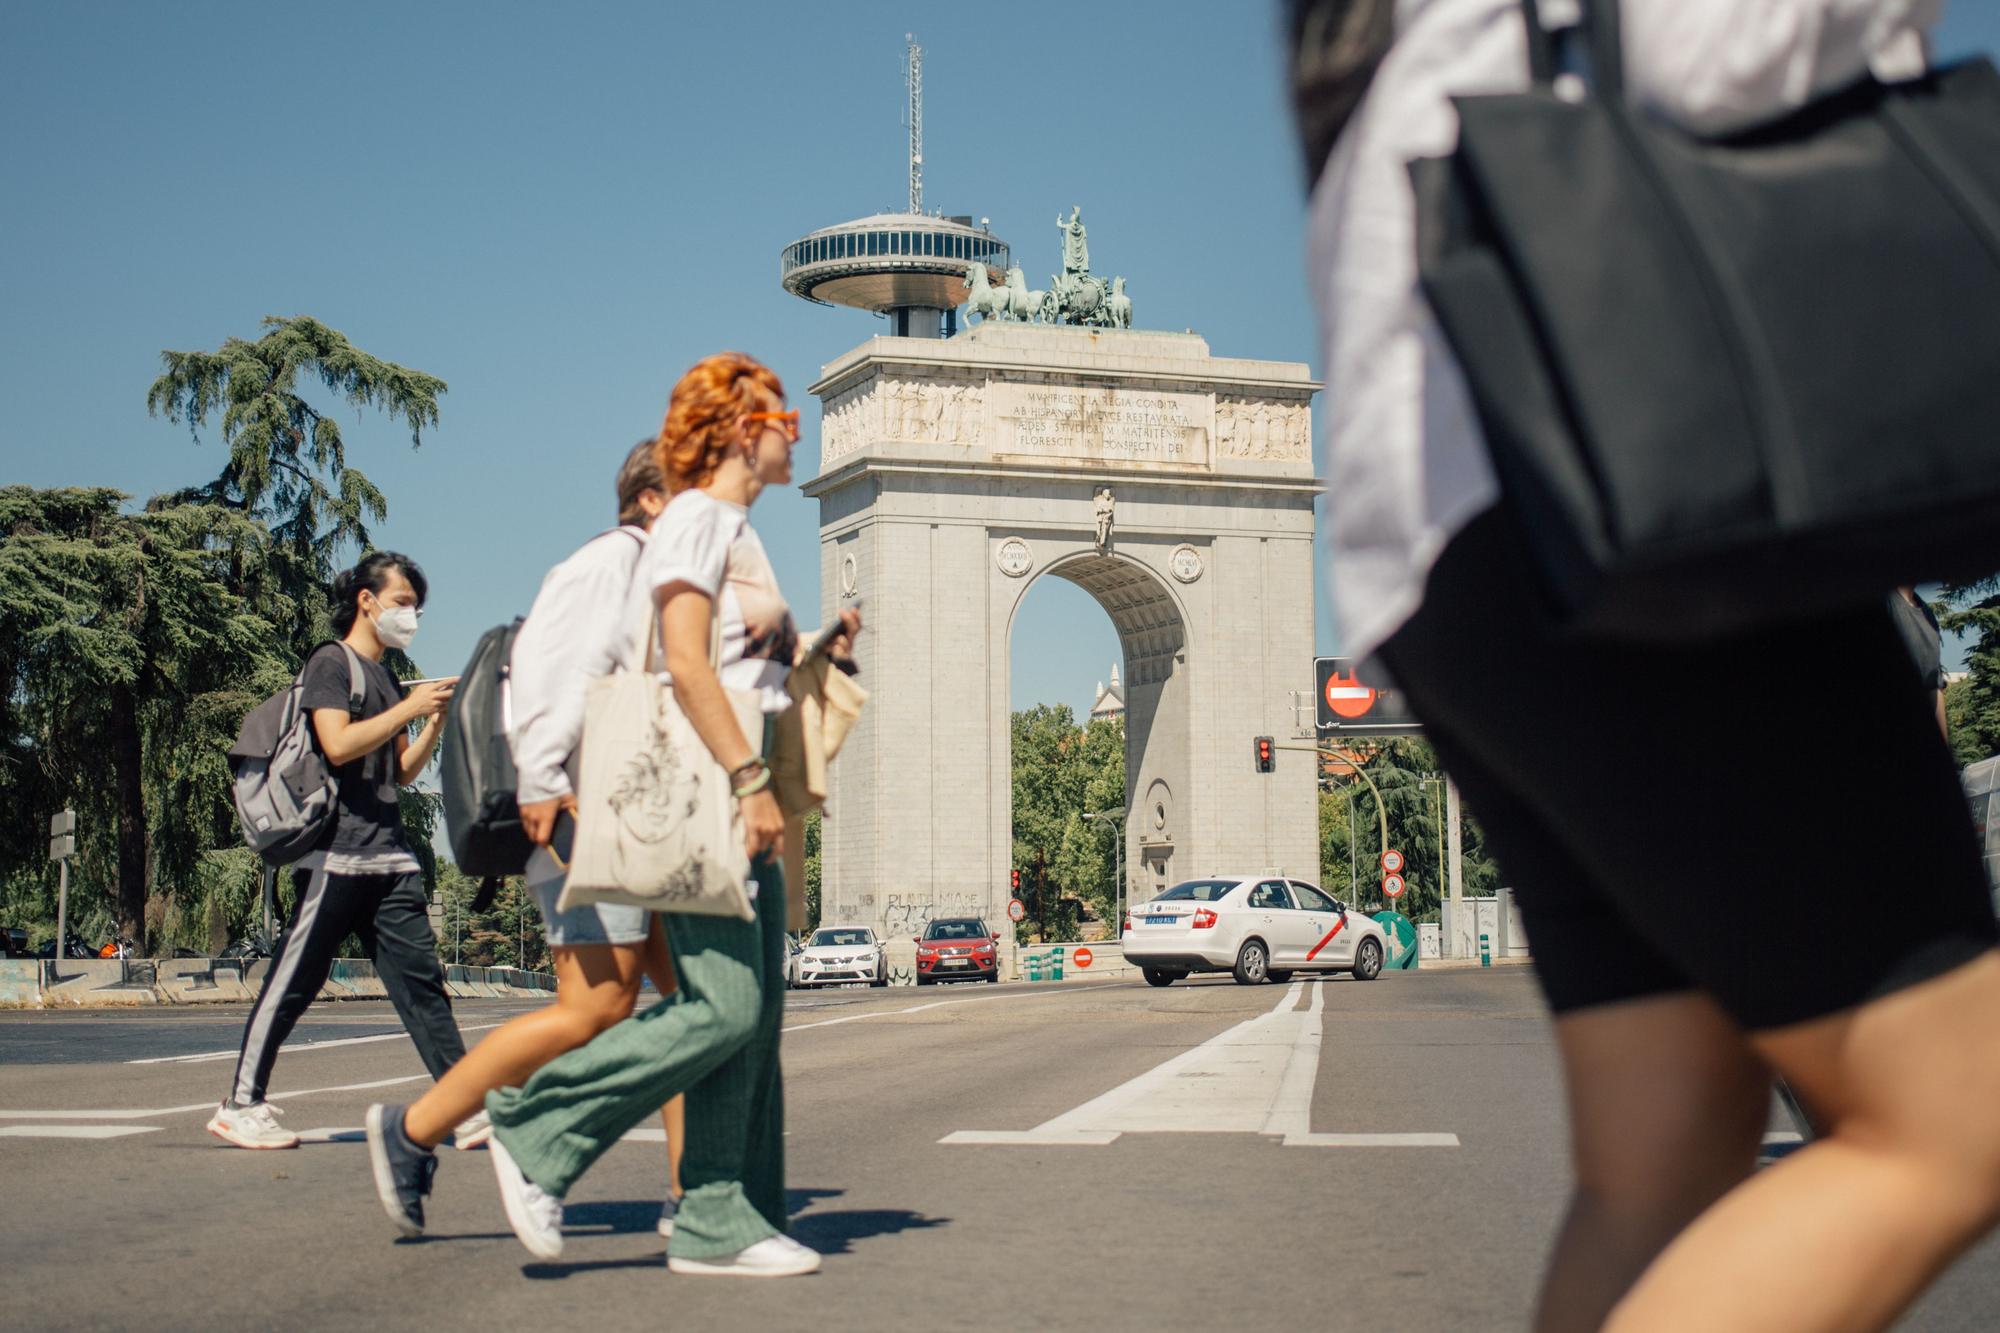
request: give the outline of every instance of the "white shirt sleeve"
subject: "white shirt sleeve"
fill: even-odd
[[[515,642],[511,665],[511,725],[509,740],[517,770],[516,796],[521,802],[547,801],[572,792],[565,765],[581,739],[588,680],[612,672],[619,659],[621,637],[633,633],[623,616],[638,547],[630,537],[614,533],[599,538],[549,573]]]
[[[730,548],[747,523],[741,511],[714,500],[696,489],[676,497],[654,525],[644,558],[643,570],[647,586],[655,592],[672,583],[685,583],[713,599],[723,585]]]
[[[1922,71],[1920,60],[1912,70],[1911,53],[1921,51],[1921,34],[1940,20],[1945,0],[1758,0],[1750,5],[1730,0],[1625,0],[1622,12],[1628,95],[1635,101],[1698,133],[1725,133],[1792,110],[1859,77],[1874,64],[1883,77],[1904,77]]]

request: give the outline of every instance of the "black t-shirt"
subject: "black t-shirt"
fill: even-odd
[[[321,850],[339,853],[374,855],[408,851],[400,819],[394,736],[381,747],[334,770],[338,787],[339,815]],[[320,648],[307,663],[303,678],[302,704],[309,710],[328,709],[348,710],[350,695],[350,681],[347,653],[337,645]],[[372,718],[395,706],[404,697],[401,686],[382,664],[360,657],[364,695],[358,719]]]

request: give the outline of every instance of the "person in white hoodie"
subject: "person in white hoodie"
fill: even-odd
[[[634,593],[634,576],[651,527],[667,503],[651,437],[631,450],[616,479],[619,525],[600,534],[549,572],[516,639],[510,662],[508,738],[517,769],[517,795],[525,828],[537,847],[525,878],[542,914],[558,980],[555,1004],[512,1020],[489,1034],[425,1095],[407,1106],[377,1105],[368,1110],[367,1131],[375,1183],[383,1207],[405,1235],[421,1235],[436,1149],[461,1122],[480,1116],[487,1091],[524,1082],[537,1069],[631,1015],[645,977],[665,996],[677,986],[658,915],[633,906],[591,905],[557,911],[564,871],[548,847],[575,808],[571,763],[581,738],[589,683],[628,660],[639,628],[650,625],[650,600]],[[678,1194],[683,1103],[678,1095],[661,1108],[668,1140],[670,1181],[659,1225],[669,1235]]]
[[[1568,1083],[1575,1190],[1544,1279],[1538,1329],[1880,1329],[2000,1217],[2000,956],[1986,881],[1934,705],[1881,601],[1716,642],[1628,648],[1563,637],[1532,574],[1519,516],[1501,497],[1463,375],[1419,286],[1410,161],[1452,152],[1458,131],[1452,96],[1526,91],[1530,80],[1522,0],[1291,0],[1292,82],[1310,175],[1310,284],[1322,314],[1331,571],[1343,652],[1385,663],[1467,797],[1521,902]],[[1627,96],[1642,109],[1696,133],[1722,133],[1778,116],[1872,71],[1884,80],[1920,75],[1942,0],[1621,0]],[[1772,1171],[1754,1173],[1775,1073],[1797,1092],[1827,1132]],[[1843,776],[1860,776],[1869,818],[1841,810]],[[1896,906],[1883,908],[1873,867],[1900,866]],[[1575,0],[1540,0],[1545,22]]]

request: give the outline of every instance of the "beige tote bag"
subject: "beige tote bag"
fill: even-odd
[[[750,867],[739,809],[729,773],[715,760],[653,664],[658,638],[656,613],[649,617],[643,670],[621,670],[591,683],[578,762],[576,834],[558,910],[596,903],[636,906],[650,910],[754,920],[755,913],[747,885]],[[756,693],[724,688],[744,735],[761,753],[766,721]],[[711,665],[719,660],[720,605],[712,616]]]

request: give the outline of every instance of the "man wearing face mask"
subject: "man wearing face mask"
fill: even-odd
[[[415,683],[406,691],[380,662],[386,650],[407,648],[414,638],[428,585],[416,562],[394,552],[374,552],[337,577],[332,623],[343,640],[317,648],[304,669],[302,698],[320,747],[336,776],[338,813],[322,845],[292,866],[295,904],[246,1027],[231,1090],[206,1128],[231,1145],[248,1148],[292,1148],[299,1138],[276,1123],[277,1110],[263,1100],[276,1053],[327,978],[335,953],[351,931],[359,937],[429,1072],[438,1078],[466,1053],[450,1008],[417,860],[402,831],[398,787],[412,784],[430,760],[456,679]],[[352,696],[351,661],[358,661],[362,688],[358,704]],[[413,743],[408,727],[421,718],[423,727]]]

